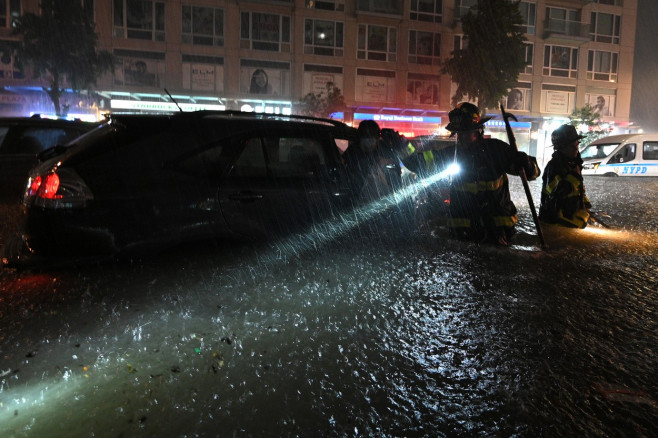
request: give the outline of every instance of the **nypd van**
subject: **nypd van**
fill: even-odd
[[[581,151],[581,156],[584,161],[582,175],[623,176],[658,176],[658,134],[626,134],[604,137],[596,140]]]

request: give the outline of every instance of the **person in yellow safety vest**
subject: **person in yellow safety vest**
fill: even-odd
[[[553,131],[551,138],[555,151],[544,170],[539,217],[541,221],[566,227],[582,229],[586,227],[590,216],[589,211],[591,204],[586,194],[581,171],[583,162],[579,152],[579,140],[584,137],[579,135],[574,126],[565,124]]]
[[[536,179],[540,174],[535,158],[498,139],[484,137],[484,125],[490,118],[480,116],[479,107],[464,101],[449,113],[449,124],[445,127],[453,135],[457,134],[457,144],[455,158],[460,170],[453,178],[450,190],[450,203],[448,225],[454,237],[461,239],[507,246],[515,230],[515,226],[518,220],[516,207],[511,199],[507,174],[519,175],[523,168],[529,181]]]

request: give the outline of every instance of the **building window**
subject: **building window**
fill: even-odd
[[[453,38],[453,51],[456,51],[464,49],[467,47],[467,42],[464,38],[464,35],[454,35]]]
[[[623,0],[592,0],[596,3],[608,5],[618,6],[622,6],[623,4]]]
[[[199,91],[224,92],[224,73],[223,58],[188,55],[183,55],[182,60],[182,76],[183,88],[190,90]]]
[[[379,13],[386,14],[401,15],[403,10],[403,0],[356,0],[356,11]]]
[[[575,107],[575,91],[566,91],[542,89],[542,104],[541,109],[543,113],[564,114],[571,114]],[[559,86],[552,86],[556,88],[562,88]]]
[[[592,12],[591,17],[590,31],[593,41],[607,43],[619,44],[620,40],[620,27],[621,17],[618,15],[609,14],[597,12]]]
[[[20,0],[0,0],[0,27],[11,28],[12,26],[12,21],[17,18],[21,15],[21,9]]]
[[[536,5],[537,4],[523,1],[519,3],[519,8],[523,21],[523,32],[531,35],[535,35],[536,29]]]
[[[421,75],[415,75],[410,73],[407,82],[407,91],[406,104],[417,104],[438,105],[439,101],[439,94],[440,78],[435,76]]]
[[[220,9],[187,5],[182,5],[182,42],[186,44],[217,46],[224,46],[224,11]]]
[[[328,84],[332,84],[339,89],[343,91],[343,69],[339,66],[329,66],[305,64],[304,66],[303,87],[302,85],[303,95],[310,93],[317,95],[320,94],[326,94],[328,90]]]
[[[275,51],[290,52],[290,17],[281,15],[250,12],[243,12],[241,15],[241,48],[249,48],[257,50]]]
[[[547,21],[545,27],[546,31],[561,34],[573,36],[580,36],[580,22],[578,16],[578,11],[569,9],[550,7],[546,7],[546,13]]]
[[[240,65],[240,92],[247,94],[254,95],[254,98],[259,97],[266,98],[269,96],[277,96],[290,97],[290,64],[283,62],[273,62],[254,60],[241,60]]]
[[[139,1],[123,0],[114,0],[114,37],[159,41],[165,41],[165,3],[160,1],[144,0]]]
[[[520,84],[515,88],[511,89],[505,101],[505,106],[507,110],[524,111],[530,111],[531,93],[531,84],[527,83],[522,83],[524,84]]]
[[[395,102],[396,96],[396,77],[394,71],[390,71],[363,69],[357,69],[355,93],[355,100],[361,102],[374,103],[378,102],[383,103],[391,103]]]
[[[409,55],[408,62],[413,64],[440,65],[440,52],[441,34],[429,32],[424,32],[411,30],[409,33]]]
[[[159,88],[161,85],[161,79],[164,78],[165,70],[164,53],[157,58],[149,56],[152,54],[142,54],[136,53],[132,56],[117,56],[119,66],[115,70],[114,81],[115,85],[130,85],[155,87]]]
[[[545,49],[543,69],[543,75],[550,76],[577,78],[577,71],[578,51],[576,48],[561,46],[546,45]]]
[[[442,0],[411,0],[410,13],[410,19],[413,20],[438,23],[442,23]]]
[[[357,55],[359,59],[363,59],[385,61],[396,61],[396,55],[397,49],[396,47],[397,33],[395,28],[391,27],[361,24],[358,28],[358,46]]]
[[[613,52],[590,50],[588,53],[588,58],[587,79],[614,82],[617,80],[618,61],[618,54]]]
[[[455,19],[460,19],[468,13],[471,8],[477,8],[478,0],[455,0],[455,8],[454,12],[455,16]]]
[[[0,41],[0,79],[25,79],[25,74],[18,68],[15,56],[16,43],[8,41]]]
[[[590,105],[594,112],[598,113],[602,116],[614,116],[615,98],[617,96],[603,93],[587,93],[586,96],[586,104]]]
[[[304,54],[311,54],[343,57],[343,23],[339,22],[318,20],[306,19],[305,24]]]
[[[525,66],[524,73],[531,74],[533,73],[534,51],[534,44],[532,43],[525,43]]]
[[[311,8],[324,10],[339,11],[344,11],[344,4],[345,4],[344,0],[306,0],[305,3],[307,8]]]

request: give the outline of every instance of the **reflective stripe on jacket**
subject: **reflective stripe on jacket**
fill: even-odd
[[[582,161],[579,156],[570,160],[561,153],[556,151],[544,170],[539,217],[542,221],[571,228],[586,228],[589,216],[588,208],[592,206],[586,195],[582,176],[580,172]]]

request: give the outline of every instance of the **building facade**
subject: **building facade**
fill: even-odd
[[[355,124],[368,117],[410,136],[442,131],[456,87],[449,76],[440,74],[442,63],[464,42],[460,19],[478,0],[80,0],[96,24],[100,48],[112,52],[118,60],[114,72],[99,80],[96,90],[78,95],[70,94],[63,103],[74,114],[98,114],[108,111],[175,111],[170,94],[184,110],[199,108],[245,110],[283,113],[294,112],[294,104],[307,94],[324,92],[329,81],[342,90],[347,110],[336,116]],[[525,0],[520,2],[526,39],[526,67],[504,103],[519,119],[517,139],[522,148],[536,153],[544,146],[547,133],[566,119],[573,110],[590,103],[615,129],[625,129],[629,121],[637,0]],[[11,49],[17,41],[11,34],[12,19],[23,12],[37,12],[39,0],[0,0],[0,86],[0,114],[53,111],[41,88],[44,84],[16,70]],[[494,137],[505,130],[493,120],[488,127]]]

